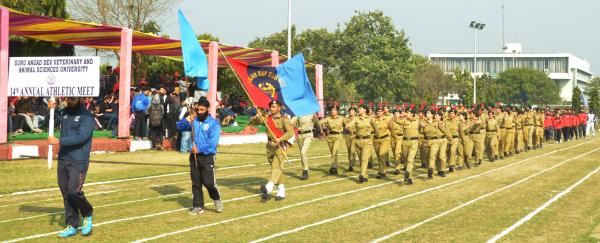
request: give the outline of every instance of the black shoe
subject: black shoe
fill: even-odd
[[[367,168],[371,169],[372,167],[373,169],[373,163],[369,162],[367,166]]]
[[[504,156],[500,156],[499,159],[502,160],[504,159]]]
[[[353,172],[354,171],[352,166],[351,165],[348,169],[349,172]]]
[[[378,173],[377,178],[378,179],[382,179],[386,177],[386,174]]]
[[[339,174],[337,168],[334,168],[334,175],[338,175]]]
[[[449,172],[454,172],[454,167],[452,166],[449,167]]]
[[[490,162],[494,162],[496,160],[494,158],[490,158],[489,161]]]
[[[306,180],[310,177],[309,176],[308,170],[303,170],[301,178],[302,180]]]
[[[400,175],[401,172],[398,170],[394,170],[393,174],[396,175]]]
[[[421,163],[421,167],[423,168],[427,168],[427,163]]]
[[[363,177],[361,174],[359,177],[359,183],[369,182],[368,181],[368,179]]]
[[[277,196],[275,199],[275,201],[281,201],[285,199],[285,197]]]
[[[389,167],[390,167],[390,163],[389,162],[385,162],[386,166]]]
[[[498,160],[499,158],[499,156],[497,155],[494,156],[494,161]]]
[[[413,183],[412,179],[407,179],[406,182],[407,185],[412,185]]]
[[[520,152],[520,150],[517,150],[516,149],[515,154],[519,154]]]
[[[539,146],[540,150],[543,146],[541,143]]]
[[[266,187],[266,185],[262,185],[261,188],[261,197],[263,200],[267,200],[269,197],[268,191]]]
[[[428,178],[433,179],[433,170],[432,169],[428,169]]]
[[[471,169],[471,166],[469,162],[465,162],[465,164],[467,168],[467,169]]]
[[[438,171],[437,175],[438,173],[438,176],[443,177],[447,176],[446,175],[444,171]]]
[[[511,152],[509,152],[509,156],[513,156],[513,153]]]

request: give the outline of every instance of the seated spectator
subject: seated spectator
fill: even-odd
[[[17,102],[15,106],[16,113],[24,119],[26,125],[27,126],[23,128],[28,128],[28,130],[34,133],[40,133],[43,131],[36,126],[37,124],[37,119],[35,119],[35,114],[32,112],[29,100],[31,98],[29,97],[21,97]],[[36,121],[35,125],[34,121]]]

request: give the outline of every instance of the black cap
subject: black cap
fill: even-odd
[[[269,102],[269,106],[274,105],[272,104],[276,104],[280,106],[281,106],[281,103],[276,100],[271,100],[273,101]]]

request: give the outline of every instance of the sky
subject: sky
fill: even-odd
[[[477,33],[477,53],[501,53],[503,48],[502,27],[502,5],[504,5],[505,42],[522,43],[523,53],[569,53],[588,61],[595,76],[600,75],[600,51],[596,47],[600,42],[600,1],[596,0],[397,0],[292,0],[292,22],[300,32],[307,29],[326,28],[331,31],[349,21],[356,11],[381,10],[391,18],[397,29],[404,30],[415,53],[425,55],[436,53],[474,53],[474,35],[468,24],[473,20],[486,24],[485,29]],[[174,38],[179,38],[179,32],[176,11],[181,8],[197,34],[210,33],[218,37],[222,43],[240,46],[245,46],[257,37],[264,37],[287,28],[287,18],[288,0],[184,0],[164,14],[161,22],[163,32]],[[279,52],[286,53],[286,49]]]

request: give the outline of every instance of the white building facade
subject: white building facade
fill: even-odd
[[[512,53],[486,54],[476,54],[477,64],[476,72],[473,72],[474,66],[474,54],[431,54],[428,56],[432,63],[440,66],[444,72],[450,73],[456,70],[465,70],[479,76],[484,74],[488,74],[494,77],[499,73],[510,68],[529,68],[545,72],[551,79],[555,81],[560,90],[560,95],[563,100],[567,101],[571,101],[572,93],[574,88],[579,87],[583,92],[594,76],[590,71],[590,64],[585,60],[583,60],[571,54],[521,54],[519,45]]]

